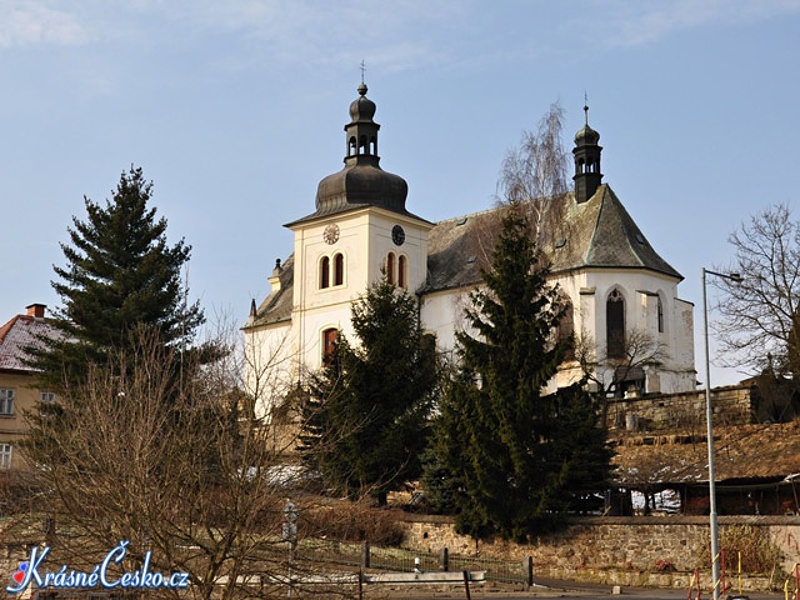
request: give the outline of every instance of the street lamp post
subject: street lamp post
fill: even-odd
[[[708,323],[708,309],[706,275],[713,275],[741,283],[742,277],[738,273],[725,274],[712,271],[702,268],[704,332],[705,352],[706,386],[705,393],[707,430],[709,492],[710,518],[710,529],[712,564],[713,599],[719,600],[720,594],[721,576],[718,523],[717,518],[715,460],[713,430],[713,411],[711,395],[710,362]]]

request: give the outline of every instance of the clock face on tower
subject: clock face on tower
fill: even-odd
[[[333,244],[337,242],[339,238],[340,232],[339,227],[335,224],[331,224],[326,227],[323,233],[323,237],[324,241],[328,244]]]
[[[405,233],[403,229],[400,225],[395,225],[392,230],[392,239],[394,243],[398,246],[400,246],[404,243],[405,239]]]

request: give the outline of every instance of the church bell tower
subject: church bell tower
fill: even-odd
[[[575,196],[578,204],[588,201],[594,194],[601,183],[602,177],[600,163],[602,147],[598,145],[600,134],[588,125],[588,106],[584,105],[585,125],[575,136],[575,146],[573,150],[575,165],[575,174],[573,178],[575,185]]]

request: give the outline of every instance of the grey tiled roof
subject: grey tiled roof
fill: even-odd
[[[281,272],[279,277],[281,285],[278,291],[272,291],[256,310],[255,318],[247,322],[244,329],[283,322],[290,320],[293,300],[294,258],[292,253],[281,266]]]
[[[588,268],[644,269],[661,273],[679,281],[684,278],[654,250],[609,186],[604,183],[587,202],[578,204],[572,192],[547,200],[542,213],[540,247],[551,264],[551,272],[555,274]],[[426,283],[420,291],[424,294],[450,289],[475,286],[481,282],[480,270],[491,263],[492,252],[499,232],[502,208],[495,209],[438,222],[429,233]],[[258,309],[253,326],[291,319],[293,256],[284,265],[280,292],[270,294]]]
[[[640,268],[655,271],[681,280],[682,276],[656,253],[609,186],[605,184],[599,187],[595,195],[586,202],[577,204],[573,192],[548,200],[544,206],[539,247],[551,263],[551,272],[557,273],[586,268],[614,268],[619,269]],[[491,264],[492,250],[498,236],[501,218],[501,208],[440,222],[430,231],[427,282],[423,292],[430,292],[475,285],[481,282],[480,269]]]
[[[587,202],[580,204],[576,203],[573,194],[567,194],[552,202],[547,215],[541,247],[552,261],[552,272],[560,272],[588,267],[631,268],[641,268],[658,272],[682,280],[682,276],[654,250],[607,183],[603,184]]]

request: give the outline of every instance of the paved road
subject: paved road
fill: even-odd
[[[612,586],[589,585],[573,582],[547,580],[547,585],[538,585],[525,592],[518,586],[489,583],[470,585],[471,600],[511,599],[518,600],[542,600],[550,598],[575,598],[581,600],[686,600],[687,596],[685,589],[622,588],[619,596],[612,594]],[[467,596],[463,586],[433,586],[429,587],[409,586],[375,586],[364,590],[364,600],[386,598],[406,600],[465,600]],[[771,594],[761,593],[745,595],[751,600],[783,600],[784,594],[775,592]],[[735,596],[727,596],[725,600],[734,600]],[[708,596],[704,596],[702,600],[709,600]]]

